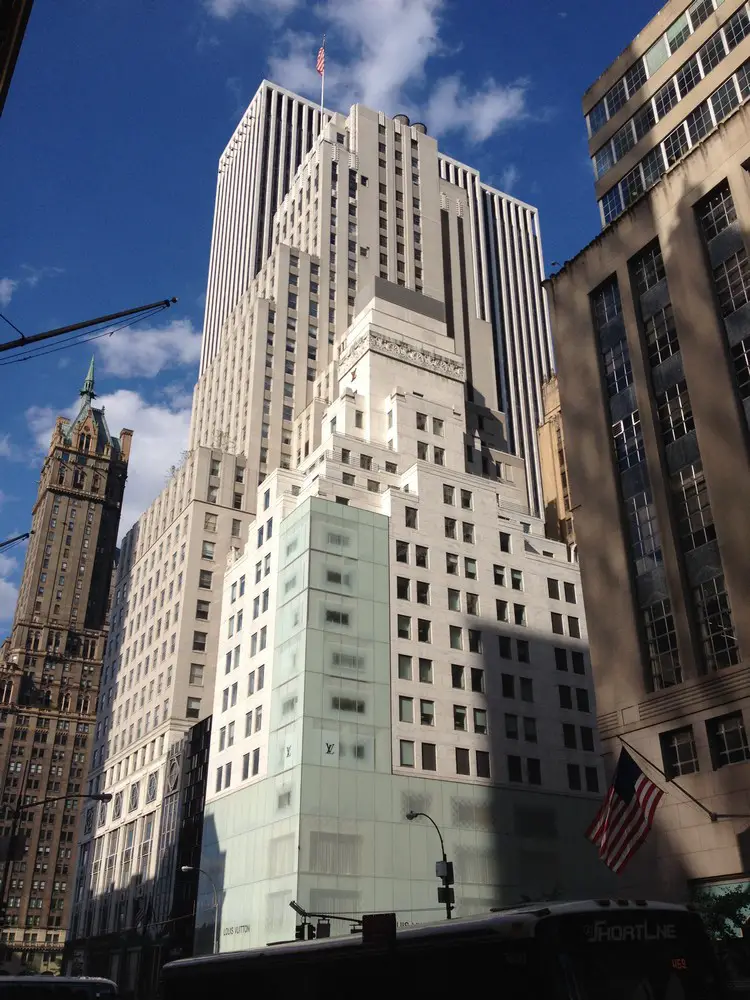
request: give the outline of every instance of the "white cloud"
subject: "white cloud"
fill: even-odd
[[[185,397],[160,403],[147,401],[138,393],[127,389],[97,399],[97,405],[105,407],[105,415],[111,433],[117,435],[122,428],[130,428],[134,435],[120,526],[120,535],[127,531],[159,493],[165,484],[167,471],[171,466],[179,463],[180,457],[187,444],[190,421],[190,408]],[[46,451],[58,411],[48,407],[33,407],[26,411],[27,421],[39,450]],[[78,403],[63,411],[69,417],[77,412]]]
[[[507,125],[518,122],[529,116],[526,101],[528,82],[521,80],[505,85],[496,83],[493,79],[489,79],[480,90],[470,93],[462,85],[459,77],[455,75],[441,80],[433,90],[427,109],[427,117],[430,130],[437,136],[452,132],[463,131],[472,143],[482,142]]]
[[[469,90],[456,75],[438,77],[426,102],[418,98],[425,85],[428,61],[452,54],[448,39],[443,38],[443,16],[448,0],[330,0],[316,11],[329,33],[326,78],[327,105],[346,109],[355,102],[389,113],[404,112],[425,120],[434,135],[462,131],[472,143],[483,142],[501,128],[528,117],[526,106],[527,81],[502,84],[489,77],[477,90]],[[321,82],[315,70],[315,54],[320,40],[314,34],[291,31],[281,35],[277,50],[269,60],[269,77],[287,88],[317,98]]]
[[[500,177],[499,186],[500,190],[510,193],[519,181],[520,177],[520,170],[513,164],[509,164],[502,172]]]
[[[53,277],[58,277],[66,272],[64,269],[56,266],[48,266],[36,267],[28,264],[24,264],[20,266],[24,274],[24,282],[34,289],[42,278]]]
[[[20,567],[16,559],[4,553],[0,553],[0,622],[6,622],[12,619],[15,609],[18,593],[18,587],[12,578],[17,576]]]
[[[166,369],[184,365],[197,365],[200,357],[201,335],[187,318],[173,321],[165,327],[136,327],[118,332],[96,342],[103,372],[123,377],[153,377]]]
[[[0,434],[0,458],[10,458],[13,454],[13,449],[10,436],[7,432]]]
[[[7,277],[0,278],[0,307],[4,308],[8,306],[19,283],[18,281]]]
[[[227,20],[242,11],[258,13],[286,15],[298,6],[299,0],[206,0],[205,6],[211,14],[220,19]]]

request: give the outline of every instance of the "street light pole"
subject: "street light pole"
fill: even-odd
[[[218,892],[213,878],[202,868],[193,866],[183,865],[181,868],[182,873],[197,872],[203,875],[208,880],[212,887],[214,900],[213,909],[214,907],[214,922],[213,945],[213,954],[218,954]]]
[[[443,887],[438,889],[438,900],[445,903],[446,919],[451,920],[455,895],[452,886],[454,881],[453,872],[453,864],[447,858],[442,834],[437,824],[431,816],[423,812],[410,811],[405,815],[407,820],[412,821],[420,816],[428,820],[436,830],[440,843],[442,856],[442,860],[436,864],[436,875],[443,881]]]
[[[4,927],[7,914],[7,901],[9,893],[9,883],[10,868],[17,838],[21,815],[24,811],[58,801],[64,801],[78,799],[108,802],[113,798],[112,793],[102,793],[86,794],[82,793],[54,796],[28,803],[24,802],[26,791],[25,787],[28,764],[11,818],[11,825],[7,852],[4,865],[2,886],[1,890],[3,925]]]

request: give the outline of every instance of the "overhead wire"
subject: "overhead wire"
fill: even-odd
[[[25,334],[9,319],[2,313],[0,313],[0,318],[5,322],[22,337],[25,337]]]
[[[149,319],[165,310],[167,306],[161,306],[141,315],[130,317],[102,331],[92,333],[88,331],[74,333],[70,335],[63,335],[66,339],[52,348],[43,343],[36,346],[28,346],[20,345],[12,350],[23,351],[22,355],[17,354],[5,360],[0,361],[0,367],[28,361],[53,353],[110,336],[143,320]]]

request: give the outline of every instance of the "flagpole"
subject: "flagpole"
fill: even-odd
[[[617,737],[625,747],[637,755],[662,776],[673,787],[680,791],[694,804],[709,816],[712,822],[716,822],[721,819],[742,818],[750,818],[750,816],[745,816],[716,813],[702,803],[682,786],[672,779],[667,778],[666,774],[648,758],[641,752],[631,745],[622,736]]]
[[[322,47],[324,55],[323,67],[321,75],[321,97],[320,102],[321,124],[321,128],[324,123],[323,119],[324,107],[325,79],[325,53],[326,37],[324,33],[323,38]]]

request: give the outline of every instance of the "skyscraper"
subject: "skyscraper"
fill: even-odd
[[[424,334],[448,342],[462,373],[450,396],[464,399],[452,425],[463,471],[485,482],[488,491],[503,483],[532,521],[539,506],[536,430],[542,381],[551,365],[546,307],[537,279],[541,277],[541,251],[535,210],[482,185],[476,172],[443,158],[423,125],[356,106],[346,115],[327,113],[324,127],[314,106],[264,82],[222,159],[211,258],[201,372],[195,389],[188,459],[125,540],[114,594],[112,637],[107,650],[91,780],[93,790],[113,792],[119,809],[101,810],[84,831],[76,888],[75,935],[91,941],[132,927],[140,885],[163,884],[155,925],[168,918],[174,873],[174,816],[167,815],[158,794],[169,774],[170,751],[193,723],[211,713],[222,616],[223,573],[250,541],[247,528],[257,512],[258,486],[277,470],[292,473],[304,467],[330,433],[322,417],[340,391],[337,369],[349,330],[372,300],[377,281],[440,324]],[[119,868],[122,852],[139,849],[142,865],[125,885]]]
[[[465,453],[466,363],[440,301],[377,277],[370,282],[326,387],[294,420],[294,441],[318,440],[293,471],[278,469],[260,484],[248,542],[229,565],[223,588],[196,939],[197,949],[230,951],[293,937],[296,916],[289,905],[293,900],[310,912],[353,916],[392,909],[403,923],[441,919],[434,862],[441,846],[425,814],[437,824],[456,872],[456,913],[464,916],[527,899],[588,895],[605,891],[608,873],[583,835],[603,791],[577,565],[565,544],[545,538],[543,522],[529,513],[521,459],[504,454],[502,476],[495,480],[467,470]],[[454,222],[461,196],[444,204]],[[332,933],[350,933],[347,923],[332,921]],[[488,419],[486,434],[503,435]],[[300,251],[300,272],[310,263]]]
[[[625,740],[667,792],[656,814],[655,833],[623,877],[623,891],[683,899],[698,886],[730,884],[748,866],[743,842],[750,770],[748,667],[750,636],[747,512],[750,502],[750,266],[747,255],[749,127],[750,19],[745,3],[667,5],[587,94],[584,106],[601,97],[614,118],[601,128],[623,129],[636,109],[633,103],[616,110],[609,100],[633,76],[651,69],[640,93],[657,114],[651,133],[627,157],[657,157],[662,175],[549,282],[558,357],[562,411],[568,442],[568,460],[602,738],[611,761]],[[660,94],[673,94],[673,108],[659,110]],[[700,805],[667,783],[674,778]],[[618,162],[614,176],[632,168]],[[658,52],[658,69],[648,61]]]
[[[70,912],[78,820],[82,812],[80,797],[32,807],[44,798],[85,793],[92,746],[102,661],[107,641],[110,583],[132,434],[124,429],[117,438],[110,433],[103,410],[95,406],[93,359],[81,391],[81,407],[74,420],[58,419],[42,469],[32,521],[32,529],[11,633],[0,651],[0,766],[2,770],[2,831],[7,851],[13,849],[7,884],[2,886],[3,943],[37,969],[59,967]],[[9,841],[14,825],[19,828],[15,846]]]

